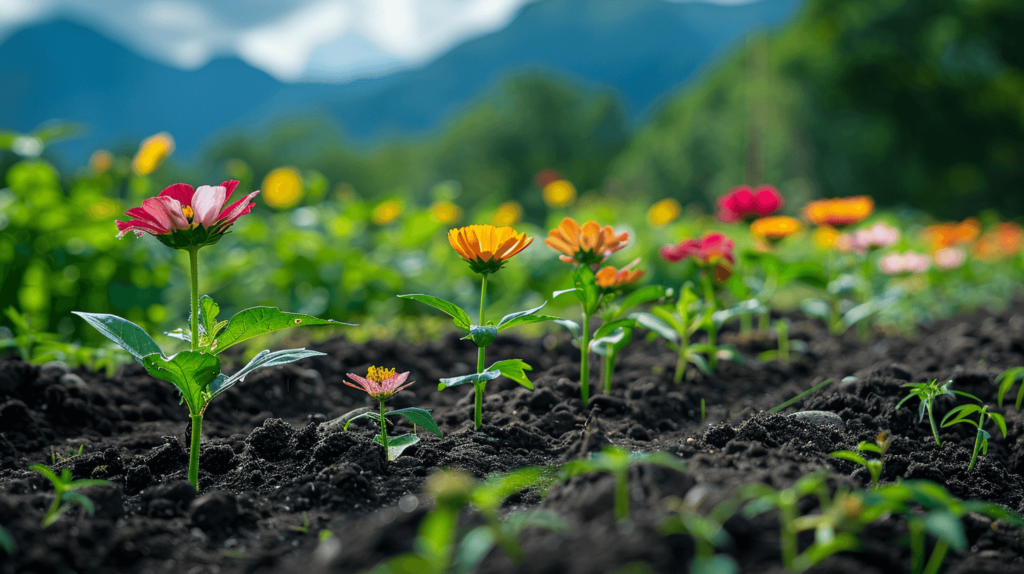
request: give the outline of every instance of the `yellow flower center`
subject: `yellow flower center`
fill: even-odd
[[[396,375],[396,369],[388,369],[371,366],[368,371],[367,379],[374,382],[381,383]]]
[[[194,216],[194,212],[192,208],[189,206],[185,206],[182,208],[182,212],[187,219],[192,220]]]

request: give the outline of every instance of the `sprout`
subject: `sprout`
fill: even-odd
[[[107,480],[87,479],[73,480],[71,472],[68,468],[63,468],[60,475],[55,474],[51,468],[41,464],[36,464],[28,467],[49,480],[53,485],[55,493],[55,498],[43,519],[41,527],[45,528],[51,525],[75,505],[80,505],[89,515],[93,514],[95,509],[91,500],[85,496],[75,491],[92,486],[109,486],[113,484]]]

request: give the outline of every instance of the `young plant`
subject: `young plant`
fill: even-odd
[[[426,294],[405,294],[397,297],[412,299],[431,306],[451,316],[456,327],[467,333],[463,339],[471,339],[478,346],[477,370],[474,374],[440,380],[439,390],[463,384],[472,384],[474,388],[474,422],[476,430],[481,428],[483,398],[486,382],[504,376],[529,389],[534,387],[524,371],[533,370],[527,363],[517,359],[496,362],[485,369],[485,349],[496,340],[499,331],[524,324],[552,320],[556,318],[536,314],[546,303],[535,308],[506,315],[497,324],[485,320],[488,277],[502,268],[509,259],[522,251],[533,242],[533,238],[517,232],[512,227],[496,227],[492,225],[473,225],[450,230],[448,236],[450,245],[469,265],[471,270],[481,276],[481,288],[479,321],[476,325],[472,323],[467,312],[453,303]]]
[[[1003,372],[996,378],[996,382],[999,383],[998,396],[998,406],[1002,408],[1005,396],[1017,381],[1024,381],[1024,371],[1024,367],[1015,367],[1007,370]],[[1024,382],[1019,387],[1015,405],[1015,409],[1020,412],[1024,398]]]
[[[857,448],[857,452],[844,450],[832,452],[830,457],[850,461],[865,467],[869,471],[871,478],[872,488],[877,489],[879,485],[879,481],[883,468],[884,457],[891,444],[892,439],[887,430],[882,432],[877,435],[874,443],[870,443],[866,441],[861,441]],[[878,455],[878,459],[867,459],[859,454],[858,452],[871,452]]]
[[[573,219],[565,217],[556,229],[551,230],[544,244],[561,253],[560,260],[574,265],[573,288],[555,292],[553,298],[566,293],[574,293],[581,305],[582,315],[578,338],[581,351],[580,372],[581,397],[585,405],[589,399],[589,382],[591,342],[591,318],[601,309],[606,297],[614,286],[621,285],[638,280],[644,272],[628,270],[629,266],[617,272],[614,267],[606,267],[599,272],[603,274],[602,281],[610,287],[602,287],[597,276],[599,266],[607,260],[609,256],[625,247],[629,240],[629,234],[625,232],[616,235],[611,226],[602,227],[595,221],[588,221],[582,227]],[[574,322],[559,322],[573,330]],[[630,324],[626,322],[615,327]],[[611,334],[612,329],[603,335]]]
[[[790,323],[788,319],[782,318],[775,321],[773,324],[776,335],[777,349],[771,349],[763,352],[758,355],[758,359],[763,362],[767,362],[776,359],[779,363],[787,365],[791,362],[791,352],[806,353],[808,348],[805,342],[799,339],[792,341],[789,338],[789,333]]]
[[[403,451],[420,440],[415,433],[392,437],[388,437],[386,420],[387,416],[402,416],[417,426],[422,426],[437,436],[443,436],[429,410],[417,408],[407,408],[386,412],[385,401],[414,382],[406,382],[409,372],[397,374],[394,369],[384,369],[371,366],[365,378],[351,373],[347,375],[355,384],[343,380],[344,384],[365,392],[379,403],[379,413],[367,412],[353,417],[344,424],[345,431],[352,421],[364,417],[372,419],[378,423],[380,432],[373,440],[385,448],[388,460],[394,460],[400,456]]]
[[[968,393],[953,390],[949,388],[953,381],[951,380],[939,385],[936,379],[926,383],[907,383],[902,386],[910,389],[909,394],[898,402],[895,409],[899,409],[905,402],[913,398],[919,398],[919,423],[923,421],[925,414],[927,414],[932,432],[937,446],[941,446],[938,431],[934,416],[934,400],[942,396],[951,396],[960,395],[981,402],[978,398]]]
[[[190,326],[168,334],[190,344],[190,350],[167,356],[148,333],[136,324],[114,315],[74,312],[109,339],[123,348],[153,376],[176,386],[190,411],[191,437],[188,479],[198,491],[198,468],[203,414],[210,401],[257,369],[283,364],[323,353],[301,349],[262,351],[240,370],[229,376],[221,373],[220,353],[232,346],[262,334],[298,326],[347,324],[301,314],[287,313],[273,307],[255,307],[238,312],[230,320],[218,321],[220,309],[210,296],[199,296],[198,255],[200,248],[217,243],[237,220],[251,211],[257,190],[230,205],[224,206],[239,182],[231,180],[216,186],[202,186],[195,190],[187,184],[175,184],[163,190],[158,197],[146,199],[142,205],[125,212],[134,219],[127,222],[117,221],[119,239],[131,231],[140,237],[148,233],[165,245],[188,253],[191,284]]]
[[[703,289],[704,315],[701,326],[707,334],[707,344],[712,347],[717,347],[717,334],[723,318],[716,322],[713,317],[719,306],[717,292],[721,284],[729,278],[736,263],[734,252],[735,243],[722,233],[713,232],[706,234],[701,239],[687,239],[674,246],[666,246],[661,249],[661,255],[666,261],[677,262],[691,257],[696,261],[700,271],[700,281]],[[713,371],[717,366],[717,352],[708,355],[709,368]]]
[[[48,479],[53,485],[55,493],[55,498],[43,519],[40,527],[45,528],[51,525],[76,504],[80,506],[89,514],[93,514],[95,509],[91,499],[75,491],[92,486],[108,486],[113,483],[105,480],[87,479],[73,480],[71,470],[63,468],[60,475],[55,474],[52,469],[42,464],[35,464],[28,467]]]
[[[607,472],[615,477],[615,517],[619,522],[629,521],[629,468],[636,463],[653,464],[685,473],[686,466],[683,461],[663,452],[631,452],[615,446],[608,446],[601,451],[590,455],[586,458],[569,462],[562,467],[562,479],[567,480],[575,476],[592,472]]]
[[[980,451],[987,455],[988,443],[992,435],[983,429],[986,419],[990,420],[998,427],[1005,439],[1007,435],[1007,429],[1004,417],[999,413],[988,412],[988,405],[967,404],[955,407],[946,414],[941,423],[943,428],[962,423],[974,426],[977,430],[973,453],[967,471],[973,469]],[[979,415],[977,422],[967,417],[975,414]]]
[[[669,348],[678,353],[674,376],[674,380],[677,384],[682,381],[687,365],[692,364],[709,377],[712,373],[708,360],[703,355],[710,357],[718,353],[719,347],[708,344],[690,344],[690,338],[703,324],[705,318],[700,312],[701,302],[693,290],[692,283],[687,282],[679,289],[679,295],[674,305],[670,304],[656,305],[652,307],[649,313],[635,313],[629,316],[636,320],[637,324],[647,329],[652,333],[665,339]]]
[[[505,474],[493,475],[481,482],[474,481],[470,475],[460,471],[442,471],[430,476],[425,487],[426,492],[435,498],[435,507],[422,519],[414,545],[415,551],[394,558],[372,570],[372,574],[467,574],[474,572],[494,547],[499,546],[514,563],[521,563],[525,557],[519,542],[520,533],[529,526],[535,526],[558,532],[568,529],[568,522],[557,514],[542,510],[514,512],[504,520],[499,519],[498,511],[510,495],[535,487],[543,478],[548,469],[529,467]],[[459,516],[467,506],[472,506],[484,520],[484,524],[466,531],[459,528]]]
[[[740,504],[739,500],[734,497],[727,498],[715,506],[705,516],[698,511],[704,497],[694,499],[693,493],[698,491],[703,495],[708,491],[701,489],[691,489],[683,499],[671,496],[663,501],[667,509],[676,513],[659,522],[659,530],[663,535],[674,534],[687,534],[695,541],[695,555],[689,566],[689,573],[694,574],[736,574],[740,569],[733,558],[726,554],[716,554],[715,549],[724,546],[730,538],[722,525],[735,514]]]

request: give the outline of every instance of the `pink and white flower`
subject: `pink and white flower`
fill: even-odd
[[[251,201],[260,191],[254,191],[225,208],[226,204],[239,182],[231,179],[218,186],[201,186],[195,190],[189,185],[180,183],[169,186],[156,197],[144,200],[142,206],[127,210],[126,214],[133,218],[127,222],[116,221],[120,238],[132,231],[140,238],[145,232],[153,235],[169,246],[182,249],[215,243],[238,218],[249,213],[254,205]],[[194,232],[184,236],[180,232]],[[176,236],[172,240],[165,236]]]
[[[937,268],[945,270],[952,270],[960,267],[966,262],[966,251],[960,248],[952,247],[946,247],[938,250],[933,254],[933,259]]]
[[[365,392],[375,399],[382,402],[414,383],[413,382],[405,383],[410,373],[408,372],[397,374],[394,369],[387,369],[371,366],[365,378],[351,373],[346,375],[356,383],[356,385],[344,380],[343,383],[349,386]]]
[[[924,272],[931,266],[931,259],[926,255],[914,252],[906,252],[904,253],[890,253],[881,258],[879,262],[879,267],[882,272],[889,275],[910,274],[915,274]]]

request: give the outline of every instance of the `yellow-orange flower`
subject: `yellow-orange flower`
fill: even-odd
[[[576,196],[576,190],[572,183],[563,179],[558,179],[545,185],[542,192],[545,203],[550,207],[556,208],[563,207],[572,203]]]
[[[629,234],[626,232],[616,235],[611,226],[602,227],[595,221],[586,222],[581,228],[573,219],[565,217],[557,228],[549,231],[549,238],[545,239],[545,244],[554,249],[564,254],[559,257],[564,262],[582,265],[601,264],[613,253],[625,247],[629,240]]]
[[[832,227],[824,226],[815,229],[813,233],[813,239],[815,244],[822,249],[832,249],[842,234]]]
[[[750,227],[750,231],[755,237],[767,240],[774,243],[792,235],[800,230],[802,226],[798,220],[792,217],[784,216],[771,216],[758,219],[753,222]]]
[[[270,171],[263,180],[262,189],[267,205],[279,209],[285,209],[293,207],[301,200],[304,193],[303,181],[298,171],[290,167],[282,167]]]
[[[501,268],[506,261],[523,250],[533,241],[533,237],[526,237],[525,233],[517,233],[512,227],[496,227],[492,225],[471,225],[466,227],[451,229],[448,235],[450,244],[469,265],[474,272],[486,275],[495,272]]]
[[[431,213],[435,219],[444,224],[449,224],[454,223],[462,217],[462,208],[449,201],[437,201],[430,208]]]
[[[371,217],[375,225],[382,226],[392,222],[402,214],[403,210],[403,205],[401,201],[396,199],[391,199],[379,203],[372,211]]]
[[[522,216],[523,210],[520,204],[515,201],[508,201],[500,205],[496,210],[492,217],[491,222],[496,226],[512,226],[519,222]]]
[[[132,163],[132,167],[134,172],[139,175],[148,175],[157,169],[161,164],[175,149],[175,144],[171,135],[165,132],[161,132],[143,140],[139,150],[134,157]]]
[[[613,289],[637,281],[644,276],[644,270],[633,270],[634,267],[639,264],[641,258],[637,258],[629,264],[618,270],[612,266],[607,266],[599,270],[595,275],[597,283],[602,289]]]
[[[930,245],[933,251],[937,251],[949,247],[971,243],[980,235],[981,229],[980,223],[975,217],[970,217],[959,223],[943,223],[930,225],[924,231],[924,238]]]
[[[804,217],[814,224],[821,226],[842,227],[852,225],[860,222],[867,218],[874,210],[874,202],[869,196],[856,196],[852,197],[812,201],[804,206]]]
[[[652,205],[647,214],[648,220],[654,227],[662,227],[675,220],[682,214],[682,207],[677,200],[671,198],[667,198],[659,201]]]
[[[973,254],[979,259],[986,261],[992,261],[1018,254],[1024,247],[1024,230],[1019,225],[1009,222],[999,223],[994,229],[983,234],[974,245]]]
[[[90,165],[96,173],[102,173],[107,171],[113,165],[114,157],[108,150],[97,150],[92,155],[90,159]]]

